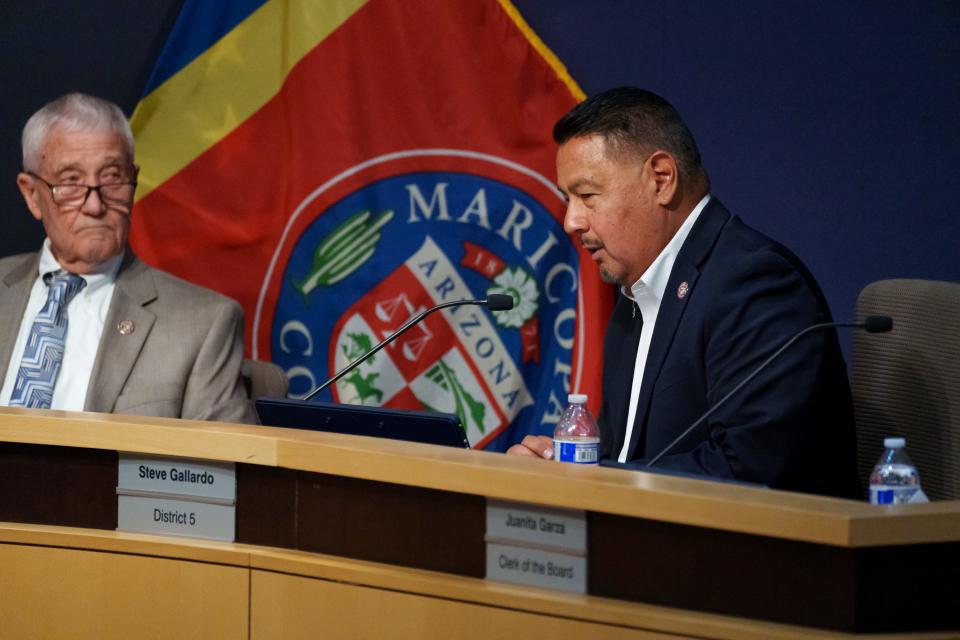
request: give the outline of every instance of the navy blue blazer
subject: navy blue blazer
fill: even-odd
[[[826,300],[811,274],[789,250],[733,217],[716,198],[711,198],[682,246],[672,270],[653,333],[627,458],[631,467],[642,467],[799,330],[831,319]],[[856,470],[854,419],[846,368],[835,330],[821,330],[806,335],[656,464],[663,469],[764,484],[774,488],[860,499]],[[605,336],[602,409],[599,416],[603,458],[616,460],[623,444],[640,317],[633,314],[634,303],[620,294]]]

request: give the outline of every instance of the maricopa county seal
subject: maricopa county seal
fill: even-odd
[[[490,293],[512,294],[516,307],[497,313],[477,306],[454,307],[431,315],[341,380],[331,389],[334,401],[458,413],[472,446],[504,449],[527,433],[552,433],[570,387],[579,287],[577,250],[544,202],[559,211],[559,197],[544,178],[509,162],[489,157],[471,158],[466,170],[457,170],[457,157],[415,157],[374,164],[375,171],[356,170],[333,188],[319,189],[300,206],[274,276],[266,281],[267,300],[275,299],[269,326],[269,357],[289,373],[292,395],[302,395],[371,348],[420,311],[445,301],[486,297]]]

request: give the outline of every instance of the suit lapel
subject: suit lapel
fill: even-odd
[[[20,328],[33,284],[37,277],[40,252],[27,256],[6,275],[0,285],[0,387],[2,387],[11,357],[20,357],[22,353],[16,356],[12,353]]]
[[[104,326],[85,402],[85,411],[112,412],[118,398],[133,368],[156,318],[145,306],[157,298],[155,284],[147,267],[133,256],[132,252],[128,249],[117,277],[115,288]],[[125,329],[132,327],[132,332],[119,330],[122,322]]]
[[[700,266],[709,254],[722,228],[730,218],[730,214],[717,199],[712,197],[691,230],[676,258],[658,313],[645,367],[627,459],[633,459],[639,442],[646,438],[646,418],[651,402],[653,389],[660,374],[689,299],[695,292],[695,286],[700,274]],[[652,452],[640,451],[641,456]]]

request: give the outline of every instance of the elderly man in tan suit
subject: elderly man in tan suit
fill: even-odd
[[[127,119],[115,104],[90,96],[71,93],[48,104],[30,118],[23,132],[23,169],[16,181],[31,214],[43,224],[47,238],[39,252],[0,259],[0,405],[77,410],[238,422],[256,422],[241,382],[243,316],[237,302],[140,263],[126,244],[138,168],[133,162],[133,139]]]

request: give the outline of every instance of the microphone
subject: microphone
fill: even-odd
[[[511,310],[515,304],[512,295],[502,294],[489,294],[486,299],[459,300],[442,303],[426,310],[409,320],[397,330],[367,352],[343,368],[325,382],[308,393],[302,400],[310,400],[323,390],[340,379],[393,341],[413,326],[435,311],[450,307],[464,305],[478,305],[485,306],[492,311]]]
[[[893,326],[893,319],[888,316],[877,315],[866,317],[862,323],[851,323],[831,322],[816,324],[803,329],[792,337],[706,412],[651,459],[646,466],[651,467],[655,464],[675,446],[708,418],[727,401],[760,373],[801,337],[810,332],[830,328],[861,328],[870,333],[880,333],[889,332]]]

